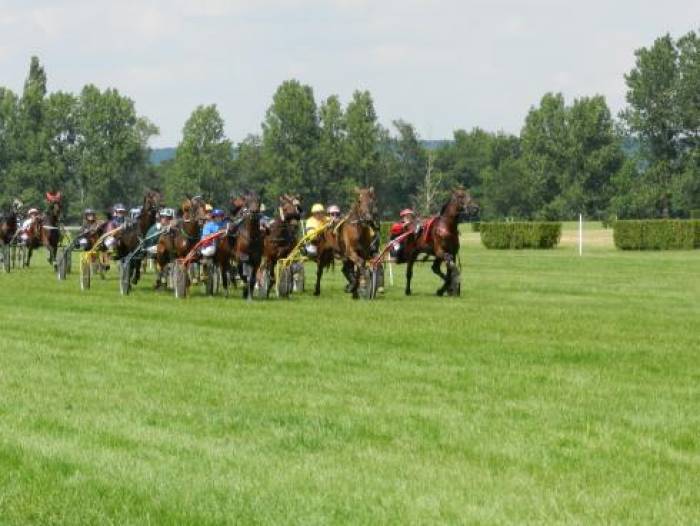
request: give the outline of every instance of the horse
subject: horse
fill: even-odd
[[[342,261],[342,271],[348,281],[346,292],[351,292],[353,299],[357,299],[359,295],[358,290],[361,277],[365,270],[367,262],[371,259],[375,240],[375,233],[379,231],[377,217],[376,198],[374,188],[356,189],[357,198],[349,213],[343,218],[335,228],[337,252]],[[320,290],[320,276],[323,268],[319,264],[317,278],[317,290]]]
[[[230,201],[229,218],[226,233],[216,241],[216,251],[213,257],[214,266],[218,268],[221,274],[222,284],[226,298],[229,292],[229,277],[235,286],[234,276],[231,271],[232,267],[231,263],[233,257],[238,230],[238,226],[243,220],[241,213],[246,207],[246,197],[243,195],[234,194]]]
[[[450,199],[442,208],[440,214],[425,221],[423,230],[417,234],[409,235],[405,243],[404,251],[407,264],[405,295],[411,295],[411,281],[413,274],[413,266],[419,254],[434,255],[432,271],[443,280],[443,285],[435,291],[438,296],[443,296],[446,292],[450,295],[459,295],[459,272],[456,265],[457,258],[460,247],[458,225],[459,216],[465,211],[470,211],[478,207],[467,190],[458,187],[452,193]],[[445,262],[447,271],[443,273],[440,266]]]
[[[185,257],[200,239],[201,229],[201,223],[206,219],[205,206],[204,200],[200,197],[188,197],[181,204],[181,216],[169,229],[160,236],[156,251],[156,258],[157,274],[154,288],[158,289],[162,286],[164,273],[169,264],[177,258]]]
[[[25,244],[27,251],[26,267],[29,267],[32,255],[34,250],[40,248],[42,245],[46,247],[48,253],[47,260],[50,264],[56,265],[55,259],[58,245],[61,238],[60,226],[59,225],[61,214],[61,204],[60,200],[54,200],[49,202],[46,212],[37,218],[28,229]]]
[[[266,231],[263,244],[263,256],[264,260],[261,266],[261,272],[269,272],[270,280],[267,290],[267,296],[275,283],[275,270],[278,260],[288,256],[296,244],[298,236],[302,210],[299,197],[286,194],[279,197],[279,215],[271,221]]]
[[[7,245],[11,243],[17,231],[19,221],[17,213],[13,208],[6,213],[0,216],[0,244]]]
[[[245,195],[246,206],[240,213],[240,223],[238,227],[233,248],[233,257],[236,261],[238,273],[240,277],[246,285],[243,289],[243,299],[252,300],[258,269],[261,263],[263,251],[263,241],[264,237],[260,227],[260,200],[256,193],[249,193]]]
[[[145,237],[149,229],[156,221],[156,216],[160,207],[162,197],[159,191],[151,190],[145,193],[141,214],[136,221],[127,220],[121,230],[115,233],[114,238],[116,242],[113,250],[115,260],[120,260],[135,250]],[[128,276],[132,284],[136,285],[140,279],[141,269],[140,261],[133,258],[129,263]]]

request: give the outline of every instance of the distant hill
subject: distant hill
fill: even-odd
[[[150,155],[150,163],[157,166],[164,162],[175,158],[176,148],[172,147],[167,147],[165,148],[155,148],[151,150]]]

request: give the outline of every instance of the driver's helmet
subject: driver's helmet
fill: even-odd
[[[328,215],[339,216],[341,212],[339,206],[335,205],[332,205],[328,207],[327,211]]]
[[[137,207],[130,209],[129,214],[132,220],[135,220],[139,218],[142,212],[142,207]]]
[[[213,218],[217,218],[219,219],[224,217],[224,213],[222,209],[218,209],[218,208],[212,210],[211,214]]]
[[[399,215],[402,218],[409,215],[414,216],[415,216],[415,212],[410,208],[406,208],[401,211]]]
[[[171,219],[173,218],[175,214],[173,209],[171,208],[163,208],[160,212],[160,216],[163,217]]]
[[[122,203],[118,203],[113,206],[113,211],[115,214],[118,213],[124,213],[126,212],[126,208],[125,207]]]
[[[84,211],[83,215],[87,220],[89,216],[92,216],[92,220],[94,220],[96,215],[96,213],[94,209],[90,208],[86,208]]]
[[[29,214],[27,215],[37,215],[39,214],[39,210],[36,208],[30,208],[27,213]]]
[[[324,206],[320,203],[317,203],[312,206],[311,211],[312,214],[321,213],[323,213],[325,210]]]

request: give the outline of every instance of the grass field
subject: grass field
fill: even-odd
[[[43,258],[36,258],[36,268],[0,277],[0,524],[300,524],[555,523],[700,524],[700,252],[626,253],[613,250],[609,231],[587,227],[585,257],[577,256],[575,225],[567,225],[560,248],[550,251],[487,251],[478,244],[478,234],[465,234],[461,298],[434,298],[437,282],[425,265],[417,270],[413,297],[402,296],[402,275],[377,302],[354,302],[343,293],[340,271],[326,278],[322,298],[307,296],[247,304],[240,300],[195,296],[184,301],[150,290],[151,276],[129,297],[119,297],[115,277],[81,293],[74,273],[67,282],[57,282]]]

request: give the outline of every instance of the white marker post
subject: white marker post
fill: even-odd
[[[582,256],[583,244],[583,223],[582,214],[579,214],[579,256]]]

